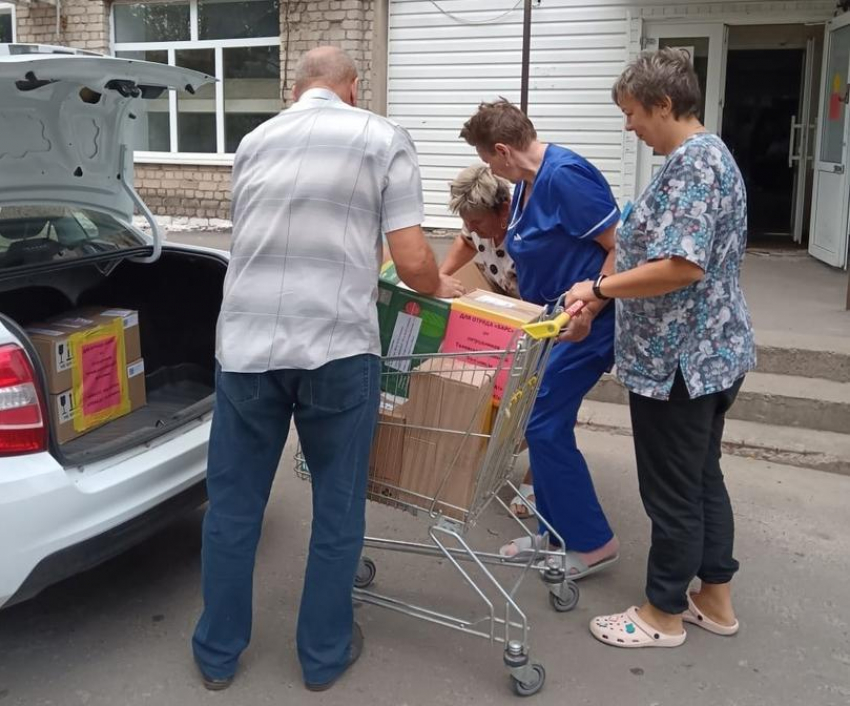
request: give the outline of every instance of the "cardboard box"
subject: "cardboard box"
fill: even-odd
[[[142,358],[138,313],[131,310],[108,309],[103,307],[84,307],[27,327],[26,331],[37,352],[45,370],[48,390],[49,394],[59,394],[71,388],[73,384],[73,371],[74,361],[69,339],[73,334],[87,332],[103,324],[109,324],[116,318],[122,318],[124,329],[125,360],[134,361]]]
[[[399,493],[400,499],[428,510],[431,504],[427,498],[437,498],[436,509],[447,516],[462,519],[471,501],[477,475],[486,453],[487,438],[467,436],[467,432],[486,434],[491,424],[493,371],[449,358],[427,360],[411,378],[409,400],[405,406],[406,426],[404,435],[400,484],[402,488],[416,494]]]
[[[60,393],[71,388],[72,384],[72,360],[71,347],[68,340],[73,332],[61,327],[52,327],[46,322],[27,327],[26,331],[43,365],[48,392],[52,394]]]
[[[485,276],[473,260],[468,263],[457,270],[452,276],[463,284],[467,291],[472,291],[477,289],[481,290],[494,292],[498,291],[493,285]],[[397,272],[394,262],[390,260],[386,262],[382,265],[380,276],[380,281],[390,284],[398,285],[402,284]]]
[[[414,292],[402,284],[393,284],[382,279],[379,283],[378,310],[382,355],[386,357],[399,356],[400,360],[385,362],[384,370],[398,370],[400,375],[382,375],[382,391],[407,397],[408,373],[411,367],[411,361],[405,359],[414,354],[430,355],[439,351],[447,328],[451,306],[450,302]]]
[[[453,277],[460,281],[468,292],[476,290],[480,290],[492,292],[496,292],[497,290],[481,271],[477,264],[472,260],[454,273]]]
[[[76,310],[83,317],[90,318],[97,322],[107,323],[115,318],[120,318],[123,324],[125,339],[126,360],[135,361],[142,358],[140,326],[138,312],[130,309],[112,308],[97,306],[91,306]]]
[[[445,353],[475,353],[485,351],[499,351],[507,349],[511,344],[518,329],[524,324],[538,320],[544,312],[543,307],[499,294],[481,290],[476,290],[453,301],[445,338],[441,350]],[[472,355],[463,359],[476,365],[488,368],[497,368],[501,360],[500,354],[486,355]],[[500,402],[507,379],[507,369],[513,360],[510,354],[505,360],[505,368],[496,378],[494,389],[494,399]]]
[[[131,363],[127,366],[128,386],[128,392],[130,400],[130,413],[147,404],[146,391],[145,365],[143,359],[139,359]]]
[[[74,419],[79,415],[79,406],[71,388],[61,393],[50,395],[50,408],[54,421],[54,427],[57,440],[61,445],[82,436],[97,427],[82,432],[75,430]],[[144,361],[139,359],[127,366],[128,388],[128,393],[130,401],[130,412],[146,405],[146,390]]]
[[[393,505],[392,499],[397,497],[397,492],[400,482],[403,459],[403,450],[406,416],[404,399],[382,393],[381,406],[379,410],[378,424],[372,446],[369,464],[369,499]]]

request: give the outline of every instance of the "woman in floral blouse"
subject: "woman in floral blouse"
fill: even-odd
[[[744,182],[733,157],[719,137],[707,132],[699,121],[700,89],[689,55],[682,50],[666,49],[641,56],[626,69],[613,88],[613,98],[626,116],[626,128],[668,159],[632,208],[627,206],[618,232],[616,274],[573,286],[567,302],[616,298],[616,363],[618,376],[629,391],[640,492],[653,527],[646,586],[647,602],[622,613],[594,618],[589,626],[594,637],[615,647],[676,647],[685,641],[684,621],[723,636],[738,631],[729,585],[739,565],[733,556],[734,528],[732,510],[720,465],[724,418],[739,391],[745,374],[755,367],[755,349],[750,316],[740,286],[740,271],[746,244],[747,214]],[[702,580],[700,590],[689,594],[689,585],[696,576]]]

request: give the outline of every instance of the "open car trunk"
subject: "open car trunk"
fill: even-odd
[[[166,248],[156,263],[144,264],[123,260],[109,272],[102,262],[5,281],[0,286],[0,313],[22,328],[82,306],[93,305],[138,310],[142,353],[144,359],[147,405],[62,445],[57,444],[55,433],[51,433],[51,450],[64,464],[82,464],[115,454],[170,432],[210,412],[213,404],[215,331],[227,261],[218,255]],[[51,429],[55,430],[56,419],[51,419]]]

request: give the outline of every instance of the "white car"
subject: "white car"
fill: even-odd
[[[159,529],[180,513],[204,503],[207,451],[214,390],[214,337],[228,255],[215,250],[164,245],[152,216],[134,190],[129,124],[144,110],[144,101],[171,89],[191,92],[215,79],[199,73],[165,65],[96,55],[69,49],[28,45],[0,45],[0,607],[30,598],[49,585],[110,558]],[[24,330],[27,325],[88,303],[138,310],[149,404],[126,416],[63,445],[57,444],[55,415],[46,402],[45,370]],[[152,237],[132,226],[134,207],[152,223]]]

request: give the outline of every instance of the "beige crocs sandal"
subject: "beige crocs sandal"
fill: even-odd
[[[735,635],[738,631],[740,626],[737,619],[733,625],[728,626],[720,624],[704,615],[695,604],[692,598],[692,594],[688,594],[688,608],[682,615],[684,622],[696,625],[714,634],[722,636],[730,636]]]
[[[622,648],[657,647],[677,647],[683,644],[687,637],[687,633],[683,631],[681,635],[672,635],[659,632],[639,617],[637,606],[633,606],[623,613],[594,618],[590,623],[590,631],[597,640],[609,645]]]

